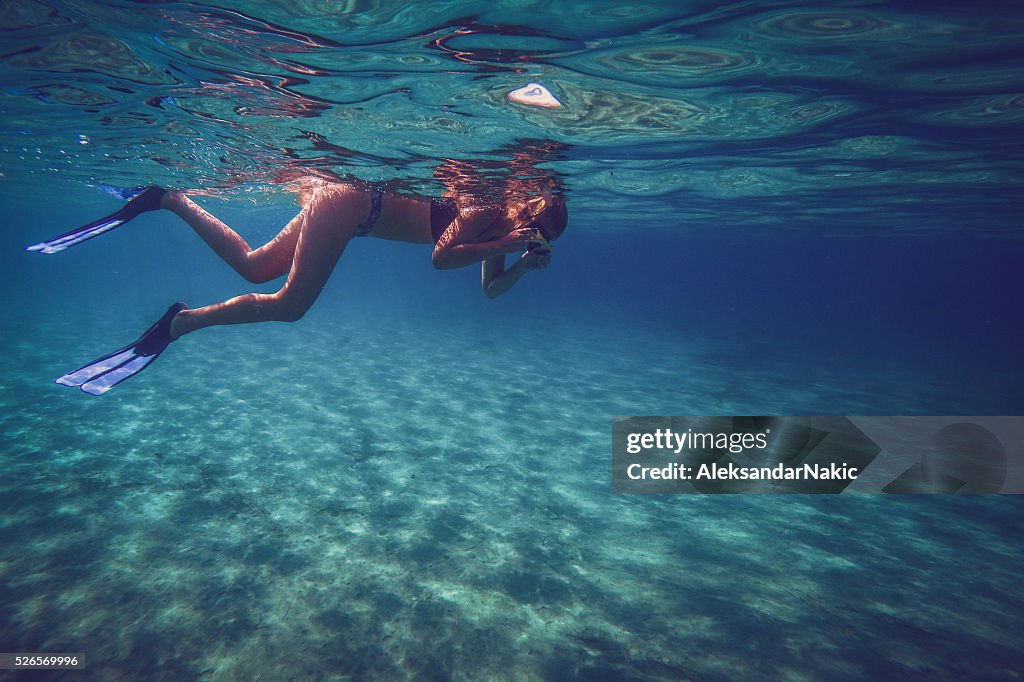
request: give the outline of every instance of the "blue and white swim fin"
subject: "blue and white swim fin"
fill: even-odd
[[[56,379],[55,383],[67,386],[78,387],[84,392],[94,395],[101,395],[123,381],[139,373],[151,364],[166,348],[171,342],[170,330],[171,322],[176,314],[187,307],[184,303],[178,302],[171,306],[157,322],[144,332],[142,336],[131,344],[95,360]]]
[[[64,250],[107,232],[131,220],[144,212],[159,210],[165,191],[158,187],[146,187],[141,190],[123,207],[117,211],[105,217],[82,226],[52,239],[25,247],[25,250],[51,254]]]

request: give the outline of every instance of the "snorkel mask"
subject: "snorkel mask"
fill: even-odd
[[[550,207],[554,197],[548,188],[544,188],[541,194],[529,200],[519,214],[520,219],[526,218],[529,222],[526,227],[532,230],[532,234],[527,243],[526,251],[533,254],[544,255],[552,253],[553,249],[551,242],[552,238],[540,223],[535,221]]]

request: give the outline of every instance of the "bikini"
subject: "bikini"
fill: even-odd
[[[365,220],[356,227],[355,232],[355,236],[360,237],[368,236],[379,219],[381,211],[383,196],[383,191],[378,187],[374,186],[371,190],[371,207],[370,212]]]
[[[435,244],[439,241],[442,235],[447,228],[457,217],[459,212],[455,201],[451,199],[441,198],[443,199],[431,198],[430,215],[430,223],[431,231]]]
[[[431,198],[430,213],[430,224],[432,236],[436,245],[445,230],[455,219],[458,215],[458,209],[455,201],[451,199],[443,199]],[[381,211],[383,198],[383,190],[376,186],[371,188],[371,209],[366,219],[356,227],[355,236],[360,237],[368,236],[379,219]]]

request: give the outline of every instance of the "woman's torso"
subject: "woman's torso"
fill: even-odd
[[[490,224],[494,210],[470,211],[463,216],[456,200],[451,198],[421,198],[383,192],[379,217],[368,235],[377,238],[427,244],[436,244],[443,233],[456,218],[462,217],[462,225],[471,229],[480,223],[479,218],[485,218],[484,226]],[[500,237],[490,226],[474,235],[461,235],[469,241],[487,241]]]
[[[380,214],[369,235],[377,238],[417,243],[431,244],[436,243],[432,235],[430,221],[431,201],[428,199],[385,193],[382,200]]]

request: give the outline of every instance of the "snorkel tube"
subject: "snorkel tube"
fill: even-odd
[[[534,234],[529,240],[527,246],[527,252],[541,255],[551,253],[553,248],[549,240],[544,237],[540,229],[539,228],[534,230]]]

